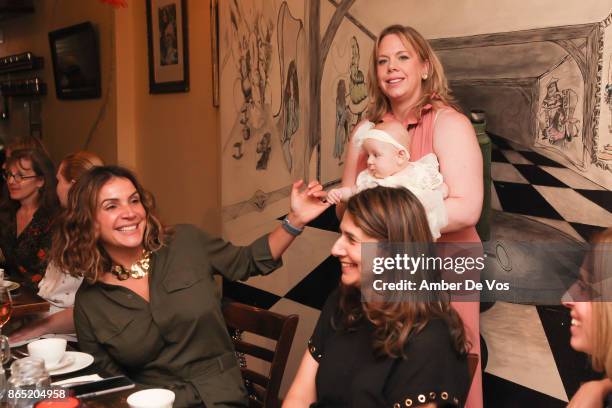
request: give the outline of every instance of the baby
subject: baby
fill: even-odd
[[[448,221],[445,206],[443,201],[448,195],[448,189],[439,170],[438,158],[432,153],[427,154],[417,161],[409,162],[410,155],[406,146],[410,146],[411,138],[406,129],[398,121],[388,121],[375,125],[369,121],[358,128],[353,138],[353,142],[359,148],[363,148],[368,155],[367,168],[357,175],[356,185],[329,190],[327,200],[333,204],[343,201],[347,201],[353,195],[365,189],[375,187],[379,185],[389,187],[405,187],[418,197],[426,211],[429,225],[434,239],[440,238],[440,229],[446,226]]]

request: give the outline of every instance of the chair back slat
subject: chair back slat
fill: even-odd
[[[241,368],[243,379],[244,379],[258,385],[266,389],[269,385],[269,378],[259,373],[254,371],[247,368]]]
[[[230,302],[224,305],[223,313],[227,326],[239,329],[243,331],[254,333],[272,339],[277,340],[280,335],[284,321],[287,317],[273,312],[247,305],[234,302]]]
[[[245,367],[241,367],[242,374],[249,393],[250,407],[275,408],[279,406],[278,394],[290,350],[299,319],[297,315],[284,316],[270,311],[234,302],[226,302],[223,306],[223,315],[228,327],[244,332],[248,332],[277,341],[273,351],[241,339],[233,339],[236,350],[241,353],[252,356],[270,363],[269,373],[262,374]]]
[[[247,354],[260,359],[268,362],[272,362],[275,354],[273,350],[272,350],[249,343],[242,340],[238,340],[234,341],[235,351],[242,353]]]

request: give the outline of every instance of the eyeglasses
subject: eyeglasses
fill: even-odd
[[[3,171],[2,174],[3,179],[8,182],[11,177],[15,180],[16,183],[21,183],[23,180],[40,177],[38,175],[24,176],[20,174],[14,174],[8,171]]]

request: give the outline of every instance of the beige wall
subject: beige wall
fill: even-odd
[[[218,112],[212,105],[212,98],[209,1],[201,0],[189,0],[188,5],[188,21],[190,88],[188,93],[149,94],[146,14],[145,1],[130,1],[128,8],[116,10],[117,53],[117,115],[118,155],[120,162],[136,170],[145,186],[155,194],[163,221],[173,224],[188,221],[217,234],[220,230],[219,210],[220,200],[219,142],[217,137],[218,121]]]
[[[92,137],[87,148],[99,154],[107,161],[112,162],[116,160],[116,107],[113,95],[115,86],[112,67],[113,9],[99,1],[87,0],[34,0],[35,13],[3,22],[1,27],[4,33],[4,43],[0,45],[0,56],[10,55],[28,51],[44,58],[45,69],[36,72],[48,86],[48,94],[41,98],[42,136],[44,142],[53,158],[57,162],[68,153],[83,149],[90,133]],[[90,20],[98,30],[100,42],[102,86],[102,98],[77,101],[58,100],[56,97],[48,37],[48,32]],[[0,133],[4,139],[10,140],[28,133],[29,129],[23,105],[28,99],[23,97],[10,98],[10,120],[0,123]],[[12,74],[13,77],[34,75],[34,71],[21,74]],[[5,75],[1,75],[2,80],[9,78]]]

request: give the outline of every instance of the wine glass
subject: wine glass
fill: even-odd
[[[0,282],[0,362],[3,364],[7,363],[11,356],[10,351],[10,347],[9,342],[7,337],[1,334],[1,329],[9,320],[11,316],[13,307],[10,293],[8,287],[3,285],[3,282]]]

